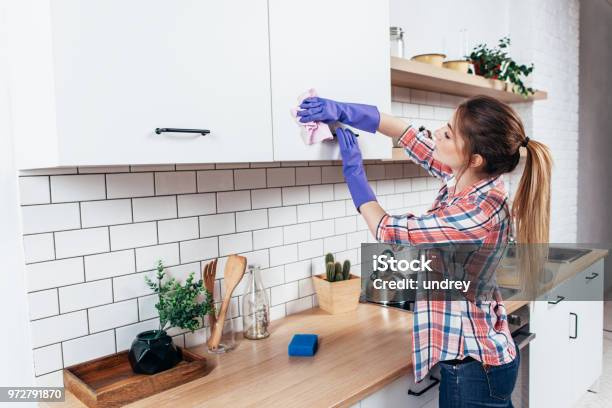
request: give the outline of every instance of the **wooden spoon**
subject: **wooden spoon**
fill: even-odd
[[[208,343],[209,348],[213,350],[217,348],[222,336],[222,332],[227,311],[231,298],[232,293],[243,277],[246,269],[246,258],[238,255],[229,255],[224,271],[225,288],[226,288],[224,299],[215,325]]]

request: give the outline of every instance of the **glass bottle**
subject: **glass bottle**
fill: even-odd
[[[261,280],[260,271],[260,266],[251,264],[248,267],[248,272],[247,283],[242,300],[243,336],[248,339],[262,339],[269,336],[268,328],[269,322],[269,300],[265,289]]]
[[[404,49],[403,30],[401,27],[393,26],[390,29],[390,52],[391,56],[399,57],[400,58],[404,58]]]

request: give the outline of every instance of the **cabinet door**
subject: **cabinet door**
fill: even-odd
[[[603,343],[603,261],[599,261],[575,277],[576,300],[569,303],[570,319],[570,328],[569,339],[572,379],[572,402],[576,402],[601,375],[602,367]]]
[[[54,95],[57,139],[59,156],[57,165],[66,165],[260,161],[272,160],[268,25],[266,0],[233,0],[227,1],[167,0],[52,0],[50,4],[49,16],[52,41]],[[156,134],[155,128],[186,128],[211,130],[209,135],[178,133]]]
[[[563,300],[555,305],[549,305],[546,300],[538,300],[534,302],[530,322],[530,329],[537,334],[535,338],[530,344],[529,357],[530,370],[529,381],[529,389],[530,393],[529,404],[533,407],[570,407],[569,392],[571,385],[571,378],[568,354],[569,349],[568,334],[568,300]]]
[[[390,88],[388,2],[373,0],[313,0],[309,1],[287,0],[270,0],[270,39],[274,152],[274,160],[340,160],[338,145],[335,140],[307,146],[300,135],[301,130],[289,111],[298,105],[298,97],[310,88],[314,88],[319,96],[345,102],[365,103],[377,106],[381,112],[390,112]],[[392,140],[382,135],[357,131],[359,135],[358,143],[365,159],[391,158]]]

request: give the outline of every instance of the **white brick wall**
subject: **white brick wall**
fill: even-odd
[[[157,327],[156,299],[144,282],[144,275],[152,276],[156,260],[163,259],[170,275],[183,279],[191,272],[199,273],[205,262],[219,256],[216,302],[224,292],[223,269],[228,253],[238,253],[261,265],[264,284],[269,289],[273,320],[317,305],[310,278],[313,273],[323,273],[323,255],[329,251],[353,263],[355,273],[359,273],[359,247],[362,242],[374,242],[366,225],[356,212],[343,179],[340,161],[303,162],[103,167],[22,171],[20,181],[28,289],[36,375],[40,384],[61,384],[61,368],[109,353],[127,349],[137,332]],[[428,206],[439,184],[429,182],[424,172],[411,163],[368,161],[365,168],[382,205],[390,210],[422,213]],[[193,333],[174,332],[176,343],[194,345],[205,341],[205,331]],[[234,316],[239,316],[237,297],[243,292],[239,286],[234,294]],[[420,112],[419,105],[400,104],[400,110]],[[435,120],[410,117],[420,125],[439,124]],[[414,194],[417,189],[429,194]]]

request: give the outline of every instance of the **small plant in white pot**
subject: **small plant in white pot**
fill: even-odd
[[[325,256],[326,269],[326,273],[312,277],[320,308],[332,314],[347,312],[356,309],[358,305],[361,288],[361,281],[360,277],[350,273],[351,264],[349,260],[345,260],[342,265],[340,262],[335,262],[333,254],[329,253]]]

